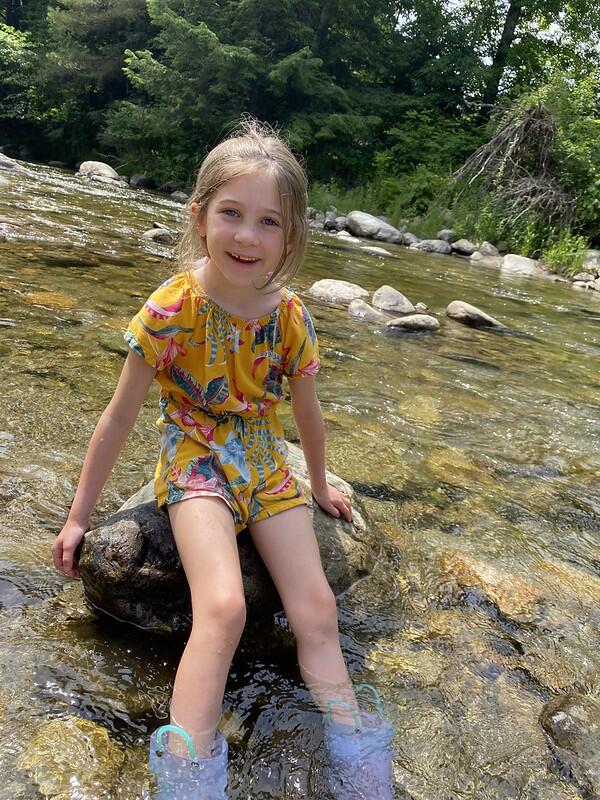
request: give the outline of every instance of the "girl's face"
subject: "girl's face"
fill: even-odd
[[[233,287],[261,285],[268,273],[272,272],[280,263],[284,247],[282,213],[277,182],[274,176],[268,172],[259,170],[228,180],[214,193],[198,223],[200,235],[205,236],[210,267],[219,271],[221,279]],[[191,212],[197,211],[192,203]]]

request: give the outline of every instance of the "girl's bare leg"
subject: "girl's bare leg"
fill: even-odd
[[[331,701],[341,701],[356,710],[356,701],[339,642],[337,610],[335,598],[324,574],[314,530],[306,506],[298,506],[249,526],[254,543],[270,574],[280,595],[290,625],[296,638],[298,659],[301,673],[317,704],[325,712]],[[352,715],[344,712],[340,705],[331,709],[336,720],[350,723]]]
[[[199,758],[209,756],[222,708],[222,700],[229,668],[245,624],[246,610],[233,517],[225,502],[216,497],[189,498],[168,507],[172,530],[191,592],[193,619],[192,630],[177,670],[171,703],[171,723],[181,726],[191,735]],[[168,748],[179,755],[187,755],[187,748],[181,737],[172,736]]]

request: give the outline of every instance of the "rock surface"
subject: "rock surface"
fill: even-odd
[[[563,769],[589,798],[600,798],[600,702],[592,696],[576,695],[568,695],[555,698],[545,705],[540,716],[540,723],[550,739],[551,748],[555,757]]]
[[[438,232],[437,237],[440,240],[447,241],[448,243],[452,243],[454,236],[454,231],[451,229],[443,229]]]
[[[476,247],[473,243],[466,239],[460,239],[456,241],[451,243],[451,248],[453,252],[459,255],[470,256],[476,251]]]
[[[191,621],[191,609],[187,584],[178,556],[166,513],[158,509],[154,500],[152,484],[148,484],[102,525],[85,535],[80,558],[81,577],[86,597],[94,607],[116,618],[148,630],[165,633],[188,632]],[[354,500],[353,523],[343,522],[324,513],[312,502],[304,458],[299,448],[289,444],[288,462],[299,480],[309,504],[327,577],[335,593],[339,594],[372,570],[380,547],[378,534],[374,526],[367,526]],[[268,624],[273,614],[281,610],[281,604],[272,582],[247,533],[243,532],[237,539],[247,604],[249,624]],[[352,497],[352,488],[335,475],[328,474],[328,481]]]
[[[391,286],[387,285],[383,285],[373,293],[372,302],[374,307],[382,310],[404,314],[413,314],[415,311],[415,307],[407,297]]]
[[[146,231],[142,234],[143,238],[150,240],[157,243],[168,245],[175,245],[175,238],[171,232],[162,228],[154,228]]]
[[[410,314],[410,315],[390,320],[387,324],[387,327],[409,331],[432,331],[440,329],[440,323],[435,317],[425,314]]]
[[[376,322],[385,322],[389,318],[384,314],[377,310],[361,299],[355,299],[349,304],[348,309],[349,314],[352,316],[369,321]]]
[[[491,316],[472,305],[462,301],[453,301],[447,306],[446,311],[447,316],[469,326],[481,328],[489,327],[490,328],[504,328],[503,324]]]
[[[77,174],[81,177],[92,180],[117,184],[121,182],[118,173],[109,165],[103,162],[93,161],[85,161],[80,166]]]
[[[486,241],[481,243],[478,249],[483,256],[496,257],[500,256],[499,250],[492,244]]]
[[[374,239],[387,242],[402,244],[404,243],[404,236],[402,232],[388,223],[372,215],[359,211],[351,211],[346,218],[346,226],[349,231],[356,236],[366,238]]]
[[[27,169],[13,159],[7,156],[0,152],[0,169],[10,173],[17,174],[27,174]]]
[[[370,293],[359,285],[347,281],[332,279],[323,279],[314,283],[307,291],[308,295],[327,302],[336,303],[347,305],[353,300],[366,298]]]
[[[427,252],[449,255],[452,251],[452,246],[446,241],[438,239],[425,239],[410,245],[410,248]]]
[[[518,277],[543,277],[547,274],[539,262],[533,259],[514,254],[508,254],[503,257],[501,265],[501,270],[502,274]]]
[[[364,251],[374,255],[385,256],[390,255],[389,251],[377,246],[362,245],[360,249]]]

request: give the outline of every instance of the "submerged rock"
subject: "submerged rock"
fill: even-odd
[[[549,739],[553,754],[565,772],[590,799],[600,797],[600,702],[592,696],[571,695],[554,698],[543,709],[540,716],[540,722]]]
[[[547,274],[540,262],[530,258],[514,254],[508,254],[503,257],[501,265],[501,273],[517,277],[543,277]]]
[[[175,244],[175,238],[171,232],[163,228],[154,228],[146,231],[142,234],[143,238],[150,240],[154,242],[171,246]]]
[[[451,254],[452,248],[448,241],[437,239],[426,239],[410,245],[410,249],[415,249],[427,252],[442,254]]]
[[[413,314],[416,308],[407,297],[393,287],[388,285],[383,285],[374,292],[372,299],[373,306],[379,309],[402,314]]]
[[[360,249],[371,254],[376,255],[383,256],[390,255],[389,251],[377,246],[362,245]]]
[[[191,621],[191,608],[187,583],[178,555],[166,512],[158,509],[154,500],[152,484],[148,484],[102,525],[85,535],[80,558],[81,577],[87,599],[96,608],[116,618],[148,630],[165,633],[188,632]],[[309,504],[327,577],[334,592],[338,594],[372,571],[380,546],[377,531],[373,526],[367,526],[355,501],[353,523],[347,523],[324,513],[313,503],[303,456],[299,448],[289,444],[289,463],[300,482]],[[247,531],[237,537],[250,624],[266,624],[281,608],[281,603],[267,571],[257,553]],[[353,494],[351,487],[335,475],[328,474],[328,481],[349,495]]]
[[[453,301],[446,307],[446,315],[449,317],[469,326],[481,328],[504,328],[505,326],[500,322],[486,313],[474,306],[462,301]]]
[[[307,291],[308,295],[327,302],[337,303],[347,305],[354,299],[363,299],[369,296],[369,292],[358,285],[347,281],[332,279],[322,279],[314,283]]]
[[[355,299],[349,304],[348,309],[349,314],[352,316],[374,322],[384,322],[389,318],[384,314],[377,310],[361,299]]]

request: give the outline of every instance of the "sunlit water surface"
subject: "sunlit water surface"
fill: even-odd
[[[559,692],[597,693],[600,662],[600,370],[600,297],[551,282],[501,279],[499,271],[449,257],[429,257],[389,245],[390,257],[374,257],[330,237],[315,236],[294,287],[302,293],[317,279],[331,277],[357,282],[370,291],[387,282],[441,315],[442,330],[434,335],[400,335],[350,318],[345,310],[308,300],[320,336],[323,365],[318,388],[328,427],[328,466],[352,484],[385,545],[377,571],[340,601],[341,636],[354,679],[376,684],[397,730],[395,773],[398,797],[431,800],[514,798],[557,800],[584,796],[555,771],[538,717],[545,702]],[[86,610],[79,583],[70,583],[50,567],[50,546],[65,517],[93,425],[110,397],[126,351],[121,332],[148,293],[174,270],[166,249],[140,238],[155,220],[177,228],[185,209],[160,196],[84,183],[65,172],[30,165],[30,174],[0,189],[0,220],[17,225],[20,238],[0,245],[0,367],[4,414],[0,427],[0,799],[142,797],[147,734],[163,720],[180,645],[99,620]],[[300,680],[291,649],[274,654],[260,642],[246,642],[235,662],[227,690],[231,798],[329,798],[322,775],[324,757],[319,718]],[[95,521],[108,514],[151,477],[156,450],[154,390],[97,507]],[[456,298],[471,302],[506,323],[511,335],[477,331],[442,318],[445,305]],[[284,407],[285,426],[293,437],[290,407]]]

